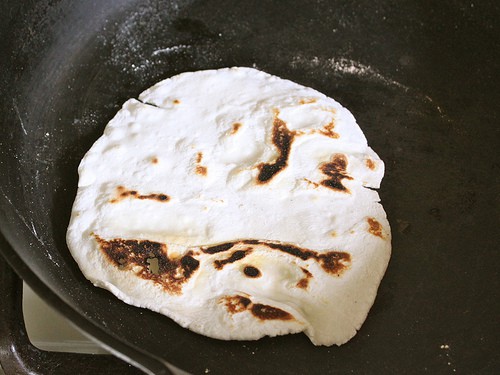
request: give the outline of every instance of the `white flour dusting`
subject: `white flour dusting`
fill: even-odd
[[[384,76],[375,69],[368,65],[365,65],[357,61],[341,57],[340,58],[334,57],[325,59],[315,56],[311,58],[306,57],[299,55],[293,58],[290,65],[295,68],[302,66],[307,66],[313,68],[321,68],[323,71],[330,70],[336,73],[354,75],[378,81],[386,85],[396,86],[405,90],[406,91],[410,89],[408,87],[390,78]]]
[[[320,58],[316,56],[308,57],[302,55],[298,55],[291,58],[290,65],[293,68],[297,68],[316,69],[325,74],[331,73],[340,76],[356,76],[365,80],[374,81],[386,86],[393,87],[404,90],[404,92],[411,92],[424,102],[430,103],[434,109],[436,109],[440,116],[445,119],[449,119],[447,115],[439,105],[428,95],[411,88],[393,79],[382,74],[376,69],[369,65],[366,65],[354,60],[343,57]]]
[[[152,56],[156,56],[160,54],[167,54],[177,52],[179,52],[187,49],[191,47],[188,45],[180,44],[178,45],[177,45],[169,47],[156,50],[152,52]]]

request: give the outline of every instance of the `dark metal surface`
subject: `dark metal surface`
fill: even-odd
[[[297,1],[91,1],[4,1],[1,6],[0,77],[1,96],[0,116],[3,132],[0,141],[0,227],[11,246],[2,248],[3,254],[32,288],[90,333],[155,373],[161,371],[163,360],[192,373],[229,374],[244,369],[248,373],[485,373],[499,372],[498,298],[499,156],[499,10],[495,2],[448,1],[425,5],[415,1],[320,1],[308,3]],[[65,233],[76,188],[79,161],[123,102],[159,80],[184,71],[231,66],[254,66],[263,70],[317,89],[341,102],[353,112],[371,144],[386,163],[386,174],[380,194],[393,229],[393,256],[372,311],[358,335],[344,347],[314,347],[303,334],[253,342],[226,342],[209,339],[185,330],[159,314],[129,306],[86,281],[66,249]]]
[[[23,318],[22,307],[22,281],[10,268],[4,259],[0,256],[0,296],[2,296],[2,303],[0,307],[0,364],[6,374],[66,375],[75,374],[87,375],[102,374],[138,375],[144,372],[110,355],[97,355],[55,352],[49,352],[41,350],[32,345],[28,338]],[[4,239],[0,238],[1,247],[7,246]]]

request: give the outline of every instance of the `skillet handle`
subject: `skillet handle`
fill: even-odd
[[[22,309],[22,295],[23,285],[22,281],[6,262],[0,254],[0,359],[0,363],[6,375],[17,374],[52,375],[80,374],[84,375],[107,374],[133,375],[143,374],[140,370],[111,355],[100,355],[52,352],[40,350],[31,344],[26,331]]]

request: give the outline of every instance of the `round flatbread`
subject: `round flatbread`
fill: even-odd
[[[245,340],[305,331],[315,345],[343,344],[354,336],[367,316],[390,257],[390,228],[377,191],[384,173],[384,164],[370,147],[351,113],[334,100],[310,88],[249,68],[227,68],[181,74],[158,83],[141,94],[139,100],[131,99],[126,102],[82,160],[79,169],[79,185],[67,234],[68,246],[85,276],[96,285],[109,290],[126,303],[150,309],[166,315],[184,327],[213,338]]]

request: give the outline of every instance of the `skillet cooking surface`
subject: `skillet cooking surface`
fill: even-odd
[[[192,373],[237,373],[359,373],[491,373],[498,369],[497,300],[495,293],[499,288],[496,257],[498,223],[498,64],[498,8],[467,2],[435,3],[432,9],[414,2],[320,1],[310,6],[300,1],[108,1],[4,2],[1,18],[2,92],[0,111],[4,130],[0,150],[0,225],[13,250],[3,249],[15,269],[29,282],[52,303],[56,295],[67,304],[65,314],[82,323],[86,330],[158,373],[161,359]],[[65,234],[76,189],[78,163],[125,100],[138,94],[158,81],[182,72],[228,66],[251,66],[316,89],[333,97],[353,112],[373,148],[386,163],[386,176],[379,192],[393,230],[393,256],[376,301],[362,329],[352,341],[341,347],[314,347],[303,334],[248,342],[226,342],[209,339],[184,329],[159,314],[126,305],[106,291],[93,287],[82,275],[65,245]]]

